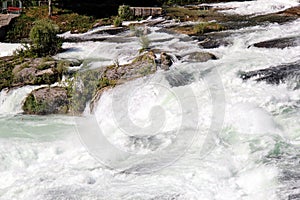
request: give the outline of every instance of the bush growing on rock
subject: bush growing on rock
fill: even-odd
[[[12,71],[14,67],[13,63],[5,61],[0,60],[0,92],[3,88],[10,87],[12,85],[13,81],[13,76]]]
[[[57,53],[58,53],[61,48],[62,44],[62,40],[58,37],[57,36],[58,29],[51,21],[47,20],[38,20],[40,21],[36,21],[33,27],[30,32],[30,40],[32,41],[32,45],[30,46],[30,50],[33,55],[38,57],[42,56],[53,55]]]
[[[130,11],[130,6],[126,5],[121,5],[120,7],[119,5],[118,11],[118,15],[121,19],[125,20],[129,20],[133,19],[133,14],[131,10]]]
[[[122,24],[122,19],[118,16],[114,19],[113,23],[115,27],[120,27]]]

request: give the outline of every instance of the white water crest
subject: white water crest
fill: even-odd
[[[8,88],[3,89],[0,93],[0,114],[15,114],[23,112],[22,109],[22,105],[24,102],[26,98],[33,90],[38,88],[42,86],[25,86],[23,87],[18,88],[14,89],[6,89]]]
[[[28,87],[1,92],[0,139],[0,200],[59,199],[84,199],[88,200],[117,199],[180,199],[234,200],[297,199],[300,195],[299,165],[300,129],[300,90],[291,90],[287,84],[271,85],[264,82],[242,81],[238,75],[239,71],[249,71],[297,61],[300,57],[300,46],[281,49],[271,49],[248,47],[253,43],[281,37],[299,36],[300,20],[283,24],[273,24],[251,27],[233,31],[226,39],[230,45],[208,50],[199,49],[197,42],[185,35],[170,33],[159,27],[150,27],[148,36],[152,47],[183,57],[167,71],[158,70],[155,74],[123,84],[105,92],[97,103],[94,113],[97,124],[96,129],[101,129],[104,137],[116,150],[105,155],[112,160],[113,167],[99,158],[103,155],[95,155],[78,135],[75,124],[81,121],[85,122],[86,117],[54,116],[38,116],[10,115],[19,113],[19,104],[23,98],[32,88]],[[117,35],[108,41],[96,42],[63,43],[70,50],[58,55],[59,58],[76,59],[86,59],[88,64],[95,68],[110,64],[117,58],[124,63],[131,61],[140,48],[139,39],[128,32]],[[201,51],[214,53],[219,59],[201,63],[188,61],[187,54]],[[213,118],[223,114],[217,103],[225,104],[222,130],[208,140]],[[156,132],[137,132],[127,123],[129,118],[137,128],[151,127]],[[222,83],[222,90],[207,78],[216,73]],[[128,159],[118,162],[118,155],[113,154],[120,151],[128,153]],[[95,128],[86,124],[83,129],[87,134]],[[224,93],[224,98],[218,99],[212,98],[215,93]],[[170,156],[172,162],[160,163],[169,160],[163,158]],[[150,126],[153,121],[161,126]],[[197,129],[196,135],[188,133]],[[182,116],[188,119],[182,124]],[[163,152],[171,147],[174,151]],[[153,173],[145,170],[154,168]],[[251,7],[251,12],[255,14],[255,9]],[[184,132],[177,131],[180,127]],[[189,95],[192,90],[193,98]]]
[[[0,57],[9,56],[13,55],[13,52],[22,46],[20,45],[22,44],[14,43],[1,43],[0,41]]]
[[[206,5],[211,5],[217,8],[218,8],[225,9],[220,12],[222,12],[230,14],[249,15],[260,15],[279,12],[291,7],[294,7],[299,5],[299,1],[297,0],[252,0],[254,1],[233,2],[220,3],[212,4],[203,4]]]

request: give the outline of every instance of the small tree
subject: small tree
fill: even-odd
[[[122,21],[124,20],[120,19],[122,18],[118,16],[114,18],[116,19],[113,20],[113,24],[115,27],[119,27],[122,26]]]
[[[51,21],[47,20],[40,20],[35,22],[35,24],[31,30],[29,35],[32,42],[30,49],[34,55],[39,56],[55,55],[61,48],[62,44],[62,40],[58,37],[57,36],[58,29]]]
[[[130,11],[130,6],[126,5],[121,5],[120,7],[119,5],[118,12],[118,16],[123,20],[131,20],[133,18],[133,14],[131,10]]]

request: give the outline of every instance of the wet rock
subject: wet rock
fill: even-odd
[[[300,6],[296,6],[296,7],[289,8],[283,11],[281,11],[277,13],[278,15],[287,16],[295,16],[299,17],[300,15]]]
[[[36,114],[40,115],[51,114],[66,114],[68,111],[69,100],[68,99],[67,91],[65,88],[59,87],[43,87],[32,91],[26,99],[23,105],[23,110],[25,114]]]
[[[221,46],[227,46],[231,43],[226,39],[233,33],[225,32],[220,32],[218,33],[214,33],[204,34],[206,35],[196,37],[197,40],[199,41],[198,46],[201,48],[206,49],[217,48]]]
[[[97,103],[101,97],[104,92],[113,88],[113,86],[109,86],[99,89],[93,97],[90,104],[90,111],[94,112],[93,111],[95,110]]]
[[[212,40],[208,38],[202,41],[198,44],[200,48],[206,49],[217,48],[221,46],[222,45],[220,41],[216,40]]]
[[[288,47],[292,47],[299,46],[300,44],[300,37],[298,36],[296,37],[280,38],[266,41],[260,42],[254,44],[249,46],[250,47],[252,46],[260,48],[278,48],[282,49]]]
[[[211,53],[207,52],[194,52],[188,55],[188,60],[194,62],[207,62],[209,60],[216,60],[217,58],[216,56]]]
[[[120,82],[130,80],[148,75],[154,73],[156,70],[156,63],[155,58],[156,58],[153,52],[149,51],[135,58],[132,62],[132,63],[124,65],[116,65],[108,67],[106,71],[104,72],[106,77],[111,80],[117,80]]]
[[[100,78],[100,84],[98,84],[98,87],[94,94],[96,94],[92,98],[90,105],[90,110],[93,112],[96,104],[101,97],[104,91],[112,88],[116,85],[122,84],[128,81],[132,80],[152,74],[157,71],[157,67],[155,59],[156,59],[155,54],[151,51],[149,51],[137,57],[129,64],[124,65],[120,65],[117,63],[114,65],[109,66],[101,69],[101,71],[98,71]]]
[[[296,82],[296,85],[294,89],[298,89],[300,85],[299,80],[300,82],[300,61],[296,61],[298,62],[286,64],[274,67],[267,68],[248,72],[241,72],[240,77],[244,80],[248,80],[246,79],[254,78],[255,81],[265,81],[270,84],[277,84],[284,83],[290,81]]]
[[[164,52],[163,52],[160,54],[161,66],[160,65],[161,69],[165,70],[169,70],[169,69],[172,64],[172,59],[170,55]]]

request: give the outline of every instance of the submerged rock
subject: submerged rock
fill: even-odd
[[[68,111],[69,100],[68,99],[67,91],[65,88],[59,87],[43,87],[32,91],[26,99],[23,105],[23,109],[24,113],[29,114],[36,114],[40,115],[51,114],[66,114]]]
[[[245,72],[241,72],[240,77],[244,80],[248,80],[246,79],[254,78],[255,81],[265,81],[270,84],[277,84],[284,83],[290,81],[296,81],[296,85],[295,85],[294,89],[298,89],[300,85],[300,61],[298,61],[293,63],[285,64],[279,66],[262,69],[253,71]]]
[[[292,47],[299,46],[300,44],[300,37],[298,36],[294,37],[280,38],[277,39],[269,40],[261,42],[256,43],[252,45],[250,45],[250,47],[252,46],[262,48],[280,48],[282,49],[288,47]]]

